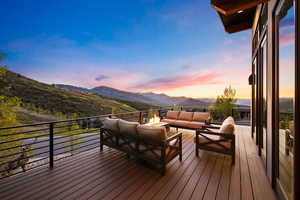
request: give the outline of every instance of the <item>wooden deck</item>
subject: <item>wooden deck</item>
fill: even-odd
[[[34,199],[65,199],[128,199],[132,200],[139,199],[167,199],[171,200],[178,199],[199,199],[236,200],[243,199],[248,200],[252,199],[259,200],[271,200],[276,198],[267,180],[262,163],[256,152],[255,146],[250,137],[249,129],[246,127],[237,127],[236,133],[237,139],[236,164],[231,167],[231,162],[229,157],[218,154],[201,151],[199,159],[195,155],[193,137],[193,132],[184,131],[183,152],[183,162],[179,163],[178,159],[174,159],[168,166],[166,175],[162,176],[157,172],[137,163],[133,160],[128,160],[124,154],[112,149],[106,148],[102,153],[97,149],[91,151],[67,158],[56,163],[54,169],[50,170],[45,167],[34,170],[12,177],[0,181],[0,200],[23,199],[29,200]]]

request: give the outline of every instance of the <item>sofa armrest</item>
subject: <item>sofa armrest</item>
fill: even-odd
[[[235,138],[235,135],[233,134],[229,134],[216,132],[204,130],[199,130],[197,131],[196,132],[196,136],[203,135],[201,134],[214,135],[221,136],[227,139],[231,139]]]
[[[101,127],[100,128],[100,133],[102,133],[106,131],[108,131],[108,129]]]
[[[109,129],[101,127],[100,129],[100,133],[106,132],[110,133],[113,132]]]
[[[210,124],[215,125],[222,125],[222,122],[211,121]]]
[[[220,127],[219,126],[205,125],[204,124],[203,129],[220,129]]]
[[[212,119],[211,118],[207,118],[209,119],[205,120],[205,124],[208,125],[210,125],[212,123]]]
[[[180,132],[181,133],[177,133],[169,137],[164,141],[167,142],[167,143],[173,140],[178,138],[182,138],[182,133]]]

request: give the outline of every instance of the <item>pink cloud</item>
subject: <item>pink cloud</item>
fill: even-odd
[[[204,73],[200,75],[191,74],[187,75],[178,76],[155,79],[138,84],[132,87],[132,89],[136,89],[144,91],[153,90],[170,90],[175,89],[202,84],[216,84],[225,83],[222,81],[217,79],[226,75],[225,73],[209,72],[208,73]]]
[[[284,45],[290,45],[294,43],[295,41],[295,34],[282,34],[280,37],[280,43]]]
[[[286,69],[294,69],[295,63],[294,59],[290,58],[292,59],[284,58],[286,59],[281,59],[280,62],[280,66]]]

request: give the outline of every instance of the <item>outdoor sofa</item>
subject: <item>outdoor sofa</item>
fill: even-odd
[[[165,122],[168,123],[171,127],[187,129],[194,130],[201,129],[205,124],[209,124],[210,118],[210,116],[208,112],[196,112],[176,111],[168,111],[166,116],[165,118],[161,118],[161,122]]]
[[[142,125],[136,122],[130,122],[120,119],[114,119],[106,118],[103,122],[103,126],[100,130],[100,149],[103,150],[103,145],[113,148],[126,153],[128,157],[134,156],[137,159],[145,161],[146,163],[159,169],[162,175],[164,175],[166,170],[166,166],[168,162],[169,162],[177,156],[179,156],[179,160],[182,161],[182,134],[177,132],[171,131],[167,131],[166,127],[162,126],[157,127],[146,125]]]

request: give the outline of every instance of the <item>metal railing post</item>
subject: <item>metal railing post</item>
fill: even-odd
[[[55,124],[51,123],[49,125],[49,154],[50,152],[49,157],[49,163],[50,169],[53,169],[54,163],[54,125]]]
[[[142,114],[144,113],[140,112],[139,113],[139,123],[142,124]]]

